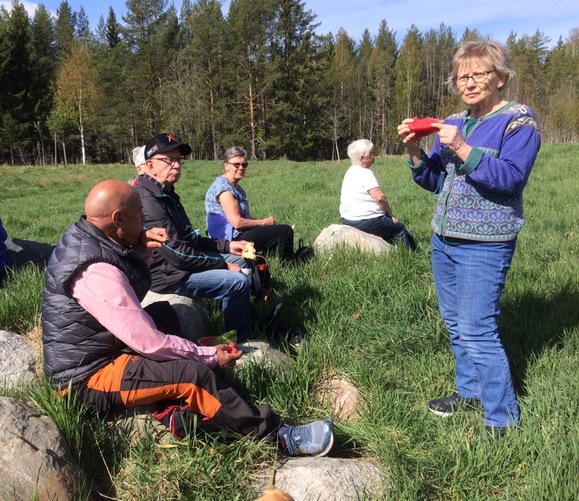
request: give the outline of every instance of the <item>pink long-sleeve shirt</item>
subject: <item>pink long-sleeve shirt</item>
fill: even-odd
[[[199,346],[192,342],[178,336],[164,333],[156,329],[154,321],[143,309],[125,274],[119,268],[107,263],[94,263],[76,275],[71,282],[70,292],[83,308],[93,316],[110,332],[137,353],[154,360],[190,359],[214,368],[217,364],[216,348]]]

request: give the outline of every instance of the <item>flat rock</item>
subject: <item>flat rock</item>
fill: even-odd
[[[289,459],[280,467],[276,470],[274,487],[292,496],[295,501],[341,501],[376,500],[383,499],[383,494],[389,483],[384,473],[374,464],[368,460],[325,457],[319,458],[301,458]]]

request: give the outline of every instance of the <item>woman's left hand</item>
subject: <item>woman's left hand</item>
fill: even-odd
[[[438,134],[440,141],[441,145],[449,148],[454,154],[459,155],[460,152],[463,147],[467,146],[459,131],[457,127],[453,125],[441,124],[433,124],[433,127],[439,128]],[[468,154],[464,157],[468,156]],[[470,153],[470,147],[469,150]]]

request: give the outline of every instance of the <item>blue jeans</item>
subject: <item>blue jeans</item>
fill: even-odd
[[[226,268],[193,273],[188,276],[174,287],[173,292],[180,295],[191,297],[205,297],[221,301],[225,331],[236,329],[239,342],[249,339],[251,332],[250,280],[244,273],[231,271]],[[249,267],[241,257],[229,254],[219,255],[227,262],[238,264],[241,268]]]
[[[450,336],[451,347],[455,355],[457,392],[460,396],[481,400],[485,411],[485,425],[497,427],[511,426],[519,422],[519,411],[508,360],[499,336],[497,323],[500,313],[500,299],[516,245],[516,241],[483,243],[458,241],[441,237],[435,234],[432,239],[432,267],[440,311]]]
[[[387,214],[379,217],[362,220],[349,220],[341,218],[342,224],[348,225],[370,234],[378,236],[386,241],[391,242],[395,239],[399,239],[409,250],[414,251],[416,246],[412,233],[408,230],[404,224],[400,222],[396,223]]]

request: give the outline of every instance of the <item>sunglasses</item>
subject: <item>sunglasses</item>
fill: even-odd
[[[233,166],[237,169],[242,169],[240,168],[246,169],[248,166],[248,162],[238,162],[234,163],[228,162],[229,164]]]

